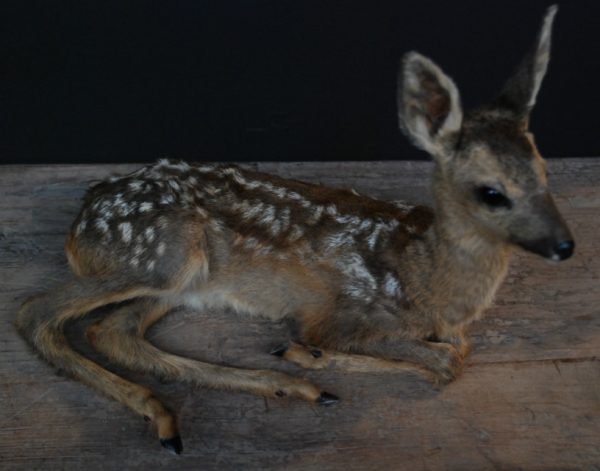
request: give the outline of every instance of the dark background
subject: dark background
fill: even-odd
[[[433,58],[457,83],[467,108],[492,98],[534,40],[548,1],[521,0],[489,1],[331,1],[321,0],[112,2],[82,1],[1,2],[0,10],[1,163],[93,162],[144,162],[167,156],[196,160],[368,160],[425,158],[425,154],[411,147],[397,129],[395,86],[398,63],[403,52],[414,49]],[[541,151],[546,156],[599,156],[598,139],[600,8],[599,1],[562,1],[555,25],[552,61],[531,122]]]

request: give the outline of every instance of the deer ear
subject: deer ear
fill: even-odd
[[[440,157],[447,154],[458,137],[462,124],[462,110],[458,90],[453,81],[435,64],[427,58],[415,52],[405,54],[398,80],[398,88],[397,92],[400,127],[413,141],[417,146],[427,151],[435,157]]]
[[[550,57],[551,36],[553,21],[558,9],[556,4],[547,9],[536,43],[524,58],[514,74],[506,83],[500,95],[494,104],[498,108],[508,110],[527,128],[529,115],[536,102],[536,98],[547,69]]]

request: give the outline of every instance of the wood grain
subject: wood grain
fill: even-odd
[[[192,388],[178,383],[167,384],[117,369],[118,373],[151,386],[180,417],[185,450],[179,458],[163,452],[149,426],[118,404],[55,372],[32,353],[14,330],[12,322],[19,305],[29,294],[57,285],[68,271],[62,248],[66,232],[79,207],[81,196],[90,182],[111,174],[135,170],[134,165],[0,166],[0,469],[152,469],[164,466],[177,469],[310,470],[600,470],[600,184],[600,159],[561,159],[549,161],[551,185],[578,242],[576,256],[561,265],[550,264],[530,254],[518,253],[493,308],[470,331],[476,347],[461,378],[439,392],[411,375],[346,374],[330,371],[304,371],[268,355],[269,348],[287,339],[287,328],[258,319],[244,319],[227,312],[197,312],[177,310],[148,332],[151,340],[165,350],[224,364],[271,368],[307,377],[343,398],[339,405],[329,408],[314,407],[298,401],[265,399],[245,394]],[[431,167],[424,162],[256,163],[251,167],[289,177],[347,187],[382,198],[429,202],[428,177]],[[99,312],[68,328],[75,347],[103,363],[80,338],[81,331]]]

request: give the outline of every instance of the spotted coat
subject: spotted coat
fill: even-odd
[[[360,195],[354,190],[332,189],[255,172],[232,165],[219,165],[206,163],[190,164],[179,161],[162,160],[126,176],[110,178],[92,187],[87,194],[83,208],[74,223],[67,246],[88,247],[107,255],[99,258],[98,273],[104,269],[101,263],[110,261],[112,270],[114,263],[159,276],[163,265],[170,263],[169,245],[178,224],[192,215],[210,232],[223,231],[231,242],[232,250],[246,252],[252,256],[284,261],[292,259],[308,264],[327,259],[341,278],[340,292],[350,297],[367,301],[382,297],[402,298],[402,282],[394,269],[382,267],[379,255],[393,241],[396,249],[419,237],[432,222],[432,213],[427,207],[410,205],[403,202],[386,202]]]

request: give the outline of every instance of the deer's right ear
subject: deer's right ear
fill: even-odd
[[[453,81],[435,64],[427,58],[415,52],[410,52],[405,55],[399,75],[397,95],[400,127],[414,142],[417,146],[427,151],[435,157],[441,157],[448,154],[458,137],[462,124],[463,115],[458,90]]]

